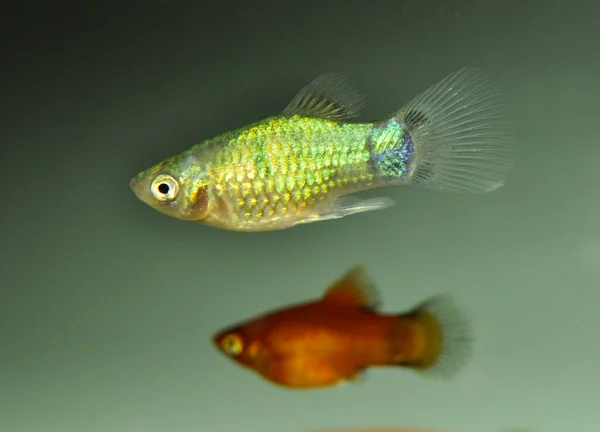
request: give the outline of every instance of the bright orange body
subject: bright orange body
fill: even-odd
[[[419,355],[421,343],[418,339],[421,333],[416,322],[393,315],[380,315],[374,312],[332,304],[325,301],[317,301],[273,313],[245,325],[238,329],[248,347],[248,355],[241,357],[240,361],[273,382],[290,387],[310,387],[331,385],[343,380],[352,380],[362,369],[377,365],[396,365],[405,361],[409,362]]]

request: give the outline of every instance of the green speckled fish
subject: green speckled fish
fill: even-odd
[[[341,218],[352,214],[388,208],[395,203],[388,197],[360,199],[356,192],[388,186],[414,186],[441,191],[487,193],[503,185],[512,161],[512,152],[515,141],[510,125],[502,114],[500,96],[492,82],[476,68],[465,68],[447,77],[418,96],[398,111],[381,120],[368,122],[354,121],[365,106],[365,99],[339,74],[322,74],[299,92],[281,114],[204,141],[145,170],[131,180],[130,186],[138,198],[156,210],[176,218],[198,222],[224,229],[240,231],[263,231],[289,228],[298,224]]]

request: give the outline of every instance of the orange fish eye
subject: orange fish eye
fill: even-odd
[[[220,345],[224,352],[232,356],[237,356],[241,354],[243,350],[243,341],[240,335],[232,333],[225,336],[222,340]]]

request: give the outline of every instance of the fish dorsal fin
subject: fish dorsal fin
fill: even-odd
[[[299,91],[284,110],[283,115],[287,117],[298,115],[305,117],[309,117],[324,118],[334,120],[344,120],[356,117],[360,114],[366,105],[366,101],[365,97],[352,87],[348,80],[341,75],[334,73],[328,73],[319,76]]]
[[[327,289],[321,301],[325,303],[341,306],[369,310],[374,310],[378,308],[379,304],[379,299],[378,294],[373,284],[369,279],[363,266],[358,265],[353,267]]]

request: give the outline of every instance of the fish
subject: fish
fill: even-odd
[[[495,84],[485,73],[474,67],[467,67],[449,75],[414,98],[397,111],[374,121],[357,121],[366,105],[366,97],[353,87],[345,76],[334,72],[319,75],[296,94],[281,113],[207,139],[165,159],[142,171],[130,179],[129,185],[137,198],[159,212],[178,219],[232,231],[269,231],[286,229],[302,224],[341,219],[350,215],[386,209],[396,205],[396,201],[385,194],[369,198],[359,197],[362,191],[398,186],[411,186],[436,191],[463,193],[489,193],[504,185],[514,162],[517,140],[510,122],[504,112],[502,96]]]
[[[352,267],[330,285],[319,298],[283,307],[229,326],[213,334],[212,341],[217,350],[236,364],[250,370],[274,385],[291,389],[323,388],[363,380],[367,369],[374,367],[404,368],[426,375],[448,378],[457,375],[468,361],[472,349],[473,337],[469,321],[448,294],[437,294],[401,313],[381,313],[378,289],[368,275],[364,265],[358,264]]]

